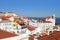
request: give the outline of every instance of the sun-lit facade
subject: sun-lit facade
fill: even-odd
[[[5,15],[0,18],[0,29],[4,30],[8,32],[14,33],[18,35],[20,35],[12,38],[12,39],[16,38],[16,40],[26,40],[24,39],[28,40],[30,34],[31,35],[35,35],[33,34],[37,35],[41,35],[42,37],[42,33],[46,33],[44,34],[49,35],[49,32],[52,31],[53,33],[54,30],[53,29],[55,25],[55,15],[51,16],[47,16],[47,17],[43,19],[38,21],[39,20],[30,19],[26,17],[21,17],[17,16],[14,12],[5,12]],[[8,37],[7,39],[9,39]]]

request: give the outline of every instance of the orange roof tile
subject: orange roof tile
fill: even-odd
[[[27,29],[31,31],[36,29],[35,28],[35,27],[30,25],[29,26],[28,24]]]
[[[9,37],[18,36],[17,34],[11,33],[0,29],[0,39],[7,38]]]

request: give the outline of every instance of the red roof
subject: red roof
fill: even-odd
[[[55,32],[53,33],[52,33],[49,35],[44,36],[36,38],[39,40],[60,40],[60,32]],[[33,40],[35,38],[32,36],[30,36],[29,40]]]
[[[0,39],[7,38],[9,37],[18,36],[17,34],[11,33],[0,29]]]
[[[12,16],[2,16],[2,20],[6,20]]]
[[[41,40],[60,40],[60,32],[55,32],[53,33],[52,33],[49,35],[48,35],[45,36],[37,39]]]
[[[28,24],[27,29],[31,31],[36,29],[35,28],[35,27],[30,25],[29,26]]]

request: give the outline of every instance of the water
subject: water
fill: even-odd
[[[60,25],[60,18],[56,18],[56,25]],[[37,17],[30,17],[28,18],[38,20],[42,18]]]
[[[60,25],[60,18],[56,18],[56,25]]]

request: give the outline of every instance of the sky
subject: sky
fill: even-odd
[[[21,16],[34,17],[41,17],[50,16],[54,14],[57,16],[55,17],[60,17],[60,0],[0,0],[0,11],[3,12],[14,12],[18,15]]]

